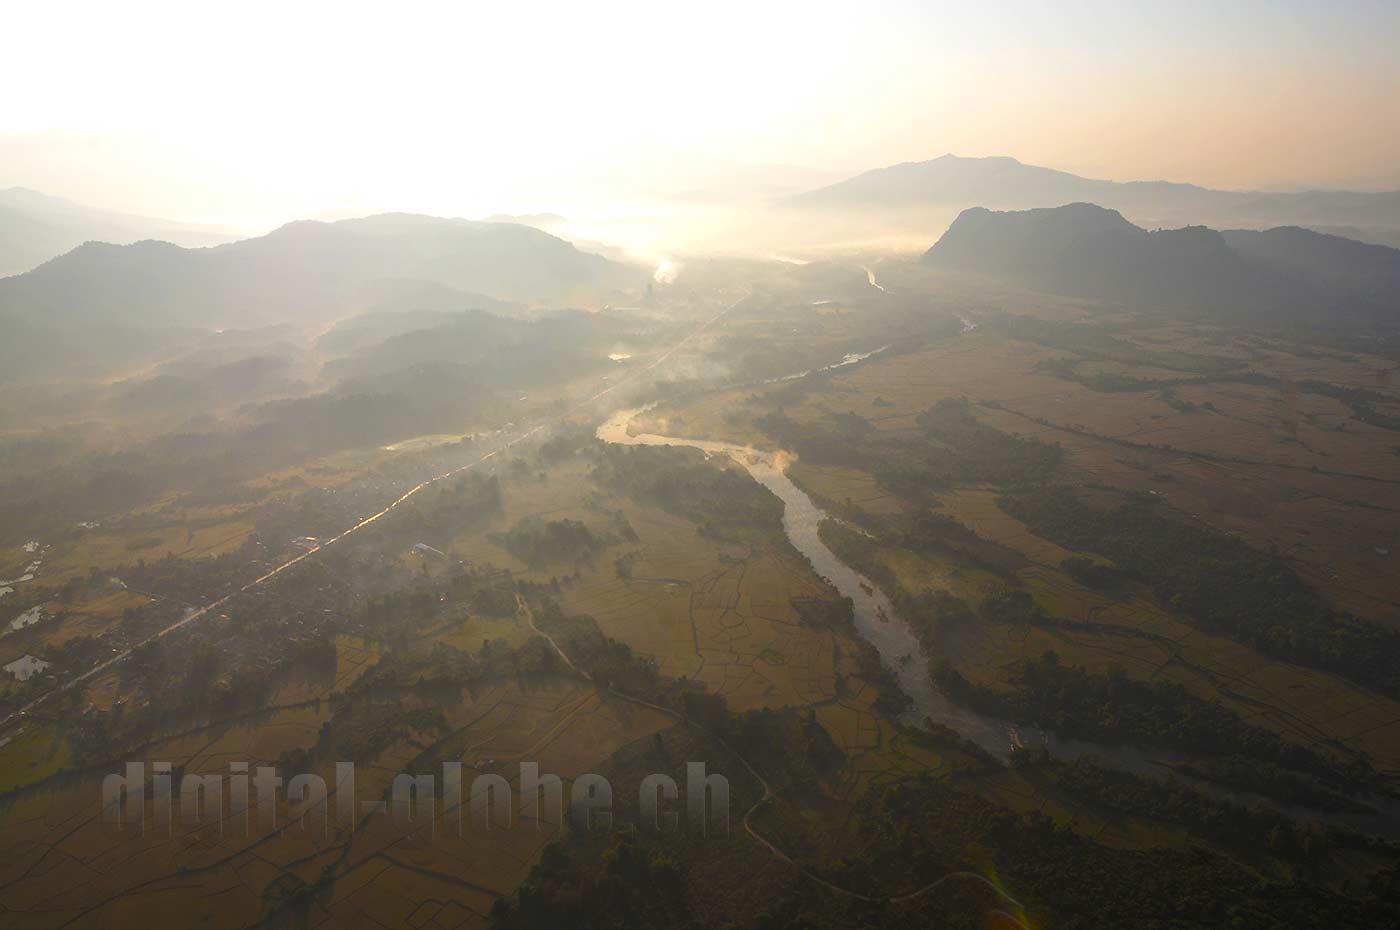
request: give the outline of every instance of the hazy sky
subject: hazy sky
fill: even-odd
[[[606,196],[711,190],[729,179],[748,193],[819,183],[866,168],[943,154],[1008,155],[1097,177],[1183,180],[1224,187],[1400,187],[1400,2],[1348,2],[958,3],[871,2],[537,3],[201,3],[127,2],[13,3],[0,8],[5,51],[0,57],[0,186],[23,185],[121,210],[255,227],[334,210],[401,209],[469,215],[499,210],[558,210]]]

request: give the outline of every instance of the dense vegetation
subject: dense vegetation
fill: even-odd
[[[960,791],[933,776],[919,776],[872,793],[860,813],[860,829],[868,844],[864,855],[850,870],[889,882],[897,876],[906,884],[982,863],[1004,879],[1038,925],[1073,928],[1190,927],[1368,926],[1368,921],[1394,919],[1395,900],[1355,899],[1348,901],[1299,881],[1266,881],[1221,856],[1196,848],[1113,849],[1098,844],[1038,813],[1015,813]]]
[[[565,654],[601,688],[614,689],[628,695],[657,703],[669,703],[675,690],[674,684],[662,679],[653,660],[635,654],[629,646],[602,633],[594,619],[584,614],[566,615],[555,600],[546,597],[538,600],[534,607],[536,625],[555,640]]]
[[[1102,591],[1110,591],[1121,587],[1126,580],[1122,573],[1113,566],[1099,562],[1080,556],[1071,556],[1062,561],[1060,567],[1067,575],[1088,587]]]
[[[1188,754],[1219,757],[1232,763],[1209,771],[1217,777],[1238,785],[1236,767],[1245,767],[1244,759],[1269,768],[1254,768],[1251,786],[1261,793],[1297,803],[1324,801],[1326,806],[1339,807],[1346,798],[1323,787],[1318,780],[1345,787],[1352,778],[1368,778],[1371,772],[1361,763],[1349,772],[1330,759],[1281,738],[1273,732],[1248,723],[1220,705],[1200,699],[1175,682],[1134,680],[1115,668],[1101,675],[1061,663],[1054,652],[1047,652],[1038,659],[1020,663],[1011,671],[1009,691],[975,685],[944,662],[936,670],[936,683],[951,699],[997,717],[1038,725],[1063,736],[1111,744],[1130,743],[1168,747]],[[1279,777],[1265,777],[1270,769]]]
[[[665,448],[606,445],[597,450],[597,463],[593,472],[593,479],[634,499],[655,504],[698,525],[701,532],[723,538],[742,538],[758,531],[768,536],[781,535],[783,506],[779,499],[740,470],[710,466],[698,452]]]
[[[1035,766],[1036,773],[1045,776],[1071,796],[1116,814],[1187,827],[1195,834],[1261,865],[1271,859],[1301,868],[1307,876],[1317,878],[1331,850],[1345,848],[1370,851],[1392,856],[1399,852],[1393,843],[1314,823],[1304,823],[1267,808],[1213,799],[1175,779],[1142,778],[1118,770],[1088,756],[1069,763],[1046,759]]]
[[[1061,460],[1061,448],[1033,439],[1013,436],[981,423],[967,399],[945,398],[918,416],[916,431],[882,432],[854,413],[834,414],[821,421],[799,422],[778,411],[758,419],[758,425],[776,440],[812,463],[858,467],[873,471],[885,486],[905,494],[920,495],[923,489],[971,482],[1015,486],[1038,483],[1048,479]]]
[[[513,617],[517,607],[514,588],[508,573],[484,567],[480,568],[461,568],[436,578],[421,578],[383,594],[365,597],[360,622],[368,633],[387,637],[416,630],[444,616],[465,616],[468,611],[495,617]]]
[[[1375,813],[1375,809],[1349,793],[1329,787],[1317,779],[1256,758],[1248,758],[1236,755],[1222,758],[1200,759],[1174,765],[1174,770],[1188,776],[1317,810],[1369,814]]]
[[[1005,577],[1025,562],[1017,553],[980,538],[965,526],[942,514],[923,512],[880,523],[881,536],[877,539],[836,521],[828,521],[820,527],[821,538],[843,561],[880,585],[902,617],[911,624],[926,652],[935,653],[938,636],[952,625],[973,621],[977,614],[970,605],[945,590],[932,588],[913,593],[904,587],[895,573],[879,556],[880,547],[896,547],[920,553],[952,555],[966,563]]]
[[[1148,348],[1119,337],[1126,333],[1098,320],[1092,325],[1013,315],[994,315],[987,319],[986,323],[1013,338],[1069,351],[1084,359],[1116,362],[1128,365],[1172,370],[1190,374],[1220,375],[1243,367],[1243,363],[1236,359],[1163,349]],[[1100,390],[1132,390],[1141,389],[1131,378],[1121,383],[1107,381]],[[1072,369],[1052,368],[1056,372],[1068,376]],[[1182,383],[1191,379],[1183,379],[1172,383]]]
[[[1246,542],[1208,527],[1175,518],[1147,495],[1134,496],[1116,508],[1091,507],[1066,487],[1025,490],[1002,497],[1001,507],[1036,533],[1071,549],[1096,552],[1109,558],[1128,576],[1150,586],[1158,598],[1208,631],[1225,634],[1273,657],[1330,671],[1391,696],[1400,696],[1400,670],[1393,658],[1400,653],[1400,633],[1332,609],[1279,555],[1250,547]]]
[[[347,394],[329,393],[259,405],[243,418],[217,422],[209,417],[192,417],[176,431],[143,440],[139,431],[121,447],[103,444],[72,431],[57,431],[26,438],[0,440],[0,464],[10,462],[10,468],[0,468],[0,544],[17,544],[36,536],[51,540],[78,535],[72,527],[80,521],[103,520],[166,494],[179,494],[183,500],[222,504],[244,502],[257,496],[246,483],[295,464],[350,447],[371,446],[415,435],[454,429],[492,400],[490,394],[474,392],[471,384],[433,381],[423,372],[415,376],[429,383],[406,387],[403,394],[384,391]],[[470,439],[443,450],[455,453],[455,464],[461,465],[471,451]],[[422,397],[454,399],[427,402]],[[415,482],[425,476],[416,471]]]
[[[1375,391],[1359,388],[1340,386],[1314,380],[1300,382],[1299,389],[1333,398],[1347,405],[1357,419],[1370,425],[1386,429],[1400,431],[1400,416],[1378,409],[1378,405],[1383,406],[1389,404],[1393,406],[1393,401],[1385,395]]]
[[[1311,868],[1332,844],[1348,840],[1262,812],[1222,805],[1176,786],[1133,778],[1086,761],[1072,766],[1049,762],[1035,771],[1104,810],[1192,825],[1227,848],[1242,850],[1262,868],[1252,869],[1206,847],[1117,848],[1101,845],[1037,812],[1013,812],[936,775],[894,776],[875,782],[859,801],[847,827],[827,834],[821,826],[764,814],[764,830],[781,830],[785,843],[811,830],[841,850],[816,867],[822,878],[875,900],[840,894],[810,881],[744,836],[654,835],[629,829],[628,800],[619,803],[621,831],[600,836],[574,833],[550,848],[515,897],[500,901],[491,914],[496,930],[729,926],[773,930],[780,928],[980,928],[1017,923],[1088,930],[1134,928],[1367,928],[1392,924],[1400,913],[1394,876],[1387,873],[1343,898],[1311,879]],[[695,746],[704,736],[679,728],[619,754],[607,774],[626,784],[637,772],[667,770],[679,759],[723,757],[718,747]],[[800,738],[803,720],[790,714],[770,716],[754,735],[780,747]],[[947,879],[928,893],[897,902],[881,900]],[[755,760],[766,779],[771,777],[772,756]],[[736,795],[747,805],[746,785],[735,783]],[[747,725],[736,719],[727,729],[742,733]],[[740,752],[763,748],[747,740]],[[1021,905],[998,895],[993,884]]]
[[[423,489],[414,498],[385,517],[385,530],[400,534],[405,539],[429,539],[446,546],[458,534],[478,526],[501,511],[502,493],[499,479],[494,475],[473,473]]]
[[[492,539],[526,564],[535,567],[562,562],[572,562],[607,546],[610,539],[596,534],[580,521],[571,519],[551,520],[527,519],[517,523],[506,532],[492,535]]]
[[[1281,389],[1294,389],[1331,398],[1344,403],[1358,421],[1385,429],[1400,430],[1400,417],[1385,410],[1392,399],[1377,391],[1311,379],[1298,382],[1286,382],[1257,371],[1227,371],[1228,365],[1210,364],[1216,360],[1195,356],[1182,356],[1178,353],[1151,352],[1113,340],[1121,349],[1104,352],[1083,346],[1075,347],[1076,339],[1053,334],[1066,325],[1036,321],[1032,324],[1020,323],[1010,329],[1013,334],[1035,333],[1031,341],[1075,350],[1077,356],[1048,359],[1037,364],[1036,369],[1105,393],[1160,391],[1163,399],[1181,412],[1191,412],[1195,406],[1176,397],[1174,389],[1178,387],[1230,384],[1266,385]],[[1083,359],[1106,359],[1157,368],[1176,368],[1186,371],[1212,371],[1217,373],[1167,378],[1145,378],[1113,372],[1082,373],[1078,366]],[[1088,340],[1095,343],[1113,338],[1097,331]],[[1295,354],[1315,357],[1317,353],[1294,347]],[[1204,409],[1215,410],[1214,402],[1203,403]],[[1199,359],[1206,364],[1194,363],[1191,359]]]

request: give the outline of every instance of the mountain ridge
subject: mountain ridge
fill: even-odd
[[[10,187],[0,191],[0,277],[24,273],[89,241],[109,241],[118,244],[128,244],[147,239],[167,240],[191,248],[209,246],[235,241],[238,237],[221,229],[165,219],[128,214],[92,207],[25,187]]]
[[[1006,209],[1049,207],[1075,202],[1089,202],[1122,211],[1135,222],[1150,226],[1200,223],[1218,227],[1269,227],[1288,225],[1311,227],[1352,227],[1370,242],[1390,243],[1400,232],[1400,190],[1375,192],[1312,190],[1293,193],[1221,190],[1188,183],[1156,180],[1116,181],[1088,178],[1052,168],[1025,164],[1010,156],[964,157],[949,153],[923,162],[907,162],[863,172],[845,180],[780,201],[779,206],[791,209],[925,210],[936,207],[963,209],[976,206]]]
[[[237,324],[264,323],[290,308],[238,306],[248,301],[249,274],[275,271],[300,275],[299,286],[329,298],[342,289],[385,279],[418,280],[481,293],[499,301],[548,302],[565,299],[575,287],[597,282],[606,286],[632,276],[631,268],[576,248],[573,244],[532,227],[403,213],[389,213],[338,221],[296,220],[260,236],[202,248],[188,248],[159,239],[143,239],[126,245],[89,240],[23,274],[0,279],[0,313],[32,307],[60,312],[131,302],[108,281],[93,281],[92,275],[121,275],[133,286],[155,287],[161,299],[141,307],[143,317],[177,314],[194,323],[213,322],[174,302],[185,295],[170,292],[171,282],[196,278],[228,288],[223,294],[207,290],[189,299],[205,306],[229,306]],[[164,268],[146,267],[146,263],[164,261]]]
[[[1129,222],[1120,212],[1094,204],[1077,203],[1019,211],[994,211],[981,207],[964,210],[923,258],[924,263],[943,268],[992,275],[1030,289],[1068,296],[1292,323],[1344,322],[1393,325],[1400,322],[1400,251],[1288,226],[1266,231],[1218,230],[1199,225],[1149,231]]]
[[[370,310],[486,307],[591,305],[644,285],[647,271],[577,249],[573,244],[532,227],[399,213],[328,222],[296,220],[260,237],[196,249],[148,239],[125,245],[89,241],[24,273],[0,279],[0,320],[14,336],[0,354],[9,373],[33,373],[41,358],[61,360],[66,346],[85,357],[101,357],[92,339],[121,339],[121,345],[166,339],[179,332],[253,328],[288,323],[309,330]]]

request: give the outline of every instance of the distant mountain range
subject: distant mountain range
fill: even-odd
[[[23,188],[0,189],[0,277],[27,271],[88,241],[99,241],[126,244],[146,239],[159,239],[190,247],[207,246],[233,241],[237,237],[212,228],[97,209]]]
[[[250,328],[289,323],[305,330],[371,310],[508,309],[511,304],[553,306],[603,303],[647,281],[646,270],[575,249],[573,244],[528,226],[402,214],[386,214],[331,223],[308,221],[292,223],[264,236],[203,249],[187,249],[164,242],[144,241],[126,246],[89,242],[26,273],[0,279],[0,324],[10,338],[0,344],[0,378],[47,364],[97,358],[149,342],[178,337],[181,332]]]
[[[1003,209],[1047,207],[1087,201],[1117,210],[1143,226],[1202,224],[1214,226],[1260,228],[1287,225],[1302,226],[1387,245],[1400,246],[1400,191],[1378,192],[1313,191],[1296,193],[1242,192],[1215,190],[1188,184],[1159,181],[1121,182],[1091,179],[1048,168],[1027,165],[1008,157],[964,158],[949,154],[932,160],[882,168],[782,201],[785,207],[801,209],[907,211],[980,206]]]
[[[923,259],[942,268],[993,275],[1022,287],[1049,293],[1119,302],[1133,306],[1187,309],[1229,318],[1248,318],[1278,322],[1400,324],[1400,251],[1298,228],[1218,231],[1201,226],[1151,232],[1129,223],[1119,212],[1085,202],[1057,207],[1006,212],[975,208],[963,211]]]
[[[517,214],[519,215],[499,213],[487,217],[482,221],[494,223],[513,223],[532,227],[548,231],[556,227],[566,224],[567,220],[564,216],[553,213]]]

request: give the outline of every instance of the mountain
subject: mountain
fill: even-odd
[[[1227,244],[1238,253],[1265,264],[1284,274],[1298,274],[1332,288],[1372,297],[1378,301],[1393,300],[1400,294],[1400,249],[1358,242],[1351,239],[1292,226],[1263,230],[1226,230],[1222,234]]]
[[[928,161],[904,163],[871,171],[792,198],[789,202],[796,206],[897,207],[919,202],[947,205],[968,201],[998,206],[1048,198],[1059,203],[1088,198],[1104,189],[1110,182],[1093,181],[1057,170],[1027,165],[1009,157],[964,158],[948,154]]]
[[[146,239],[161,239],[191,247],[207,246],[233,241],[236,237],[211,228],[166,220],[135,216],[93,208],[24,188],[0,189],[0,276],[22,273],[92,240],[124,244]]]
[[[543,379],[560,379],[568,371],[597,367],[605,358],[607,344],[618,337],[615,317],[570,310],[527,320],[511,319],[480,311],[464,311],[447,314],[414,314],[414,324],[325,364],[324,374],[339,382],[362,380],[370,385],[393,373],[428,368],[460,367],[482,382],[523,384]],[[373,314],[346,323],[371,327],[383,321],[384,314]]]
[[[1029,289],[1146,307],[1164,307],[1278,322],[1400,323],[1400,251],[1294,228],[1221,232],[1200,226],[1150,232],[1127,221],[1119,212],[1085,202],[1058,207],[1005,212],[976,208],[963,211],[923,259],[942,268],[993,275]]]
[[[508,302],[531,305],[598,304],[645,283],[646,271],[577,250],[572,244],[527,226],[401,214],[386,214],[331,223],[306,221],[289,224],[265,236],[203,249],[187,249],[164,242],[146,241],[124,246],[90,242],[25,274],[0,279],[0,324],[16,336],[0,347],[0,378],[80,358],[85,365],[101,358],[107,344],[129,350],[145,341],[153,343],[178,338],[182,332],[248,328],[289,323],[308,330],[370,310],[500,308]]]
[[[548,231],[553,228],[567,224],[567,219],[562,215],[551,213],[521,214],[517,215],[498,213],[485,218],[482,222],[499,223],[513,223],[532,227]]]
[[[483,297],[480,302],[475,300],[459,301],[452,305],[434,306],[432,302],[423,303],[409,302],[399,305],[413,309],[387,310],[373,310],[337,323],[314,339],[314,348],[326,358],[335,358],[354,354],[399,335],[440,326],[469,311],[462,308],[486,311],[496,317],[517,317],[518,305],[498,303]],[[445,288],[448,294],[461,294]]]
[[[1380,192],[1312,191],[1297,193],[1236,192],[1162,181],[1124,182],[1091,179],[1048,168],[1027,165],[1008,157],[964,158],[949,154],[932,160],[878,169],[783,201],[788,208],[853,211],[868,210],[915,212],[976,206],[1005,209],[1046,207],[1075,202],[1090,202],[1115,209],[1143,225],[1206,224],[1218,227],[1270,227],[1274,226],[1343,227],[1357,237],[1385,244],[1400,235],[1400,191]]]

